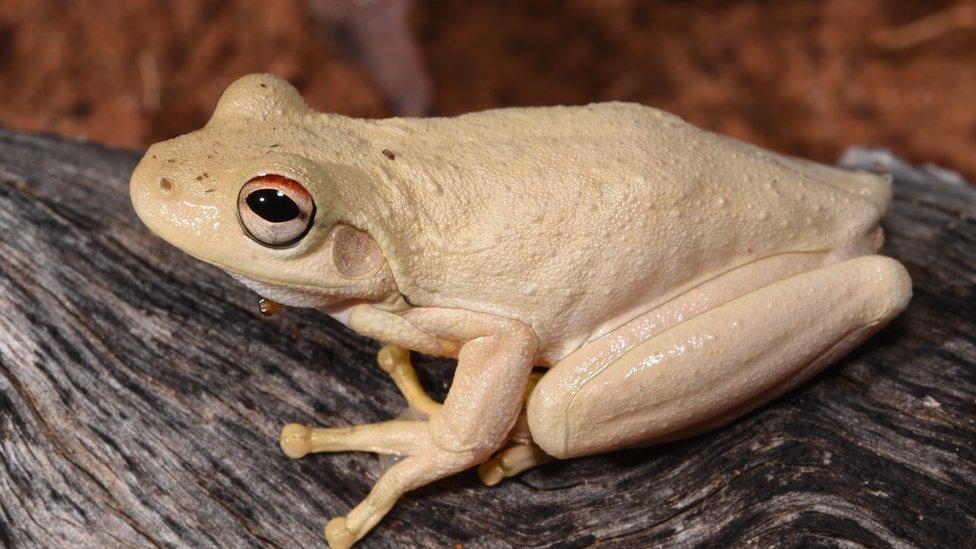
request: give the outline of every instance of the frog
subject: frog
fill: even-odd
[[[314,111],[290,83],[269,74],[244,76],[226,88],[204,128],[151,146],[131,175],[130,196],[138,217],[155,234],[195,258],[220,268],[270,302],[318,309],[366,337],[384,343],[377,360],[405,397],[408,414],[370,424],[340,427],[285,424],[278,444],[293,460],[318,452],[370,452],[394,458],[359,505],[327,522],[323,533],[331,547],[350,547],[370,531],[406,492],[474,467],[489,486],[543,463],[682,439],[716,429],[794,389],[862,343],[906,308],[913,289],[904,265],[878,253],[884,241],[881,223],[893,195],[890,176],[842,169],[778,153],[698,128],[674,115],[647,106],[618,102],[573,106],[503,108],[448,117],[359,119]],[[439,403],[425,393],[410,362],[410,351],[457,360],[447,396]]]

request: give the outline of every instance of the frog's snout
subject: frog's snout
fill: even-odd
[[[157,218],[166,201],[174,196],[180,189],[180,182],[177,176],[163,169],[158,159],[158,155],[152,146],[147,152],[135,169],[130,179],[130,198],[134,208],[140,220],[156,233],[158,227],[154,227]]]
[[[130,178],[130,198],[137,214],[145,224],[146,219],[144,213],[153,197],[153,193],[148,182],[152,178],[151,174],[152,168],[148,166],[150,153],[148,151],[143,158],[135,168]],[[176,182],[170,178],[162,176],[157,180],[158,190],[161,191],[170,192],[176,188]]]
[[[154,234],[194,255],[210,256],[215,241],[227,232],[229,227],[236,227],[236,204],[233,197],[226,196],[212,171],[195,163],[175,161],[179,157],[167,142],[151,146],[133,172],[130,181],[130,198],[137,216]]]

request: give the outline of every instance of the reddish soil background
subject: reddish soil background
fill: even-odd
[[[525,1],[416,1],[411,7],[409,20],[434,87],[430,113],[446,115],[500,106],[575,104],[608,100],[636,101],[675,112],[695,124],[785,152],[831,162],[850,144],[886,146],[912,161],[939,163],[976,180],[976,1],[875,0],[686,2],[619,0]],[[308,2],[329,0],[137,0],[117,1],[3,0],[0,4],[0,126],[83,137],[115,145],[140,147],[202,126],[225,85],[248,72],[272,72],[291,80],[318,110],[368,117],[389,115],[391,102],[373,73],[333,27],[317,24]]]

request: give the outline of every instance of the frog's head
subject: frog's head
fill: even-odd
[[[346,223],[337,212],[335,186],[343,184],[344,168],[313,160],[302,153],[310,150],[308,123],[321,116],[310,109],[290,84],[270,75],[250,75],[235,82],[223,94],[212,118],[203,129],[150,147],[132,175],[130,189],[132,202],[139,217],[154,233],[191,255],[225,270],[261,294],[288,305],[322,307],[351,299],[385,299],[395,290],[390,271],[379,247],[370,235]]]

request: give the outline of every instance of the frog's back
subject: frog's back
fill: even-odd
[[[590,339],[694,285],[736,267],[772,255],[790,252],[829,252],[849,257],[871,252],[877,241],[876,224],[889,198],[887,182],[877,176],[847,172],[813,163],[784,157],[735,140],[700,130],[667,113],[634,104],[609,103],[586,106],[495,110],[452,118],[362,122],[357,130],[372,147],[389,149],[394,159],[383,158],[372,165],[377,184],[354,200],[374,204],[358,221],[371,228],[389,258],[399,289],[412,304],[481,310],[520,319],[538,331],[548,359],[555,360]]]

